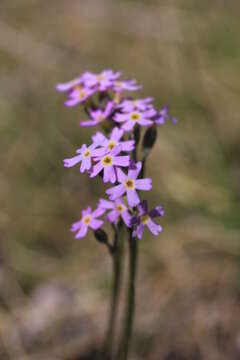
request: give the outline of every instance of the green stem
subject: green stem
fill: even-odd
[[[138,243],[136,239],[132,237],[132,233],[130,231],[129,234],[129,278],[128,289],[127,306],[126,310],[124,327],[118,354],[118,360],[127,360],[128,358],[129,350],[131,342],[133,328],[133,324],[135,308],[135,283],[137,267]]]
[[[123,229],[121,222],[114,230],[114,241],[112,254],[113,276],[113,282],[111,303],[111,307],[109,321],[105,341],[103,353],[104,353],[105,359],[112,359],[113,346],[114,340],[116,319],[117,313],[118,303],[122,277],[122,269],[123,247],[124,244],[122,235]]]

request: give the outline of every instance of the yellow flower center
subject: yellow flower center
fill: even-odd
[[[79,85],[74,86],[73,89],[76,90],[81,91],[82,89],[82,85],[79,84]]]
[[[125,209],[124,205],[120,203],[116,205],[116,208],[120,213],[124,211]]]
[[[111,166],[113,163],[113,157],[109,155],[106,155],[102,160],[102,164],[105,166]]]
[[[105,76],[103,75],[98,75],[97,79],[98,81],[99,82],[105,80]]]
[[[122,88],[120,87],[124,87],[123,86],[122,82],[117,81],[116,83],[115,81],[115,84],[116,86]]]
[[[86,150],[83,155],[85,158],[89,157],[91,154],[92,153],[88,150]]]
[[[119,104],[121,99],[121,93],[118,93],[118,92],[114,94],[114,102],[117,104]]]
[[[105,120],[105,118],[103,114],[99,115],[99,116],[97,120],[100,122],[103,122],[101,121]]]
[[[140,114],[135,112],[133,112],[132,114],[131,112],[130,118],[132,121],[136,121],[140,119]]]
[[[85,215],[87,216],[84,216],[82,220],[83,224],[87,225],[90,224],[91,220],[91,216],[89,215]]]
[[[134,190],[135,188],[135,183],[134,179],[130,179],[128,177],[125,181],[125,187],[129,190]]]
[[[79,98],[82,99],[86,96],[86,92],[83,90],[82,89],[79,93]]]
[[[116,145],[116,142],[112,140],[110,140],[108,144],[108,149],[109,151],[113,149]]]
[[[144,215],[140,218],[142,219],[140,220],[142,224],[146,224],[150,219],[149,215]]]

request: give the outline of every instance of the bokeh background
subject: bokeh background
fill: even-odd
[[[157,239],[146,235],[140,246],[136,317],[131,359],[172,360],[222,360],[240,358],[240,122],[240,44],[239,1],[201,0],[151,0],[145,1],[75,0],[0,0],[0,148],[1,152],[0,197],[0,359],[64,360],[91,359],[95,348],[101,344],[106,323],[111,283],[111,261],[105,249],[90,236],[81,241],[74,241],[68,227],[79,217],[81,209],[89,204],[95,206],[97,200],[103,193],[101,182],[89,180],[87,175],[80,175],[78,169],[64,169],[62,159],[71,156],[81,144],[89,139],[91,131],[78,128],[78,121],[84,117],[79,108],[67,109],[63,107],[63,97],[55,92],[56,83],[70,80],[85,70],[98,71],[106,67],[124,71],[125,78],[135,78],[145,86],[140,96],[156,96],[156,106],[170,104],[172,114],[179,119],[178,125],[168,124],[160,128],[156,146],[148,161],[146,173],[153,178],[154,190],[147,196],[154,206],[160,202],[167,212],[162,222],[165,231]]]

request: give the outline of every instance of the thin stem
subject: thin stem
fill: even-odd
[[[129,242],[128,240],[129,248],[129,280],[128,287],[127,306],[126,310],[124,327],[122,335],[117,360],[127,360],[128,358],[132,335],[135,309],[135,283],[137,268],[138,244],[137,240],[132,237],[132,233],[129,231]]]
[[[104,355],[106,359],[112,359],[113,346],[114,340],[116,320],[118,305],[119,295],[121,286],[122,274],[122,269],[123,247],[124,243],[122,234],[124,229],[123,228],[123,224],[119,223],[117,227],[114,228],[114,241],[112,249],[112,254],[113,276],[113,283],[112,292],[111,307],[109,321],[103,351]]]

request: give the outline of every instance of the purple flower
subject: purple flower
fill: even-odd
[[[90,115],[92,120],[82,121],[80,121],[80,126],[86,127],[90,126],[94,126],[97,125],[107,119],[111,114],[114,107],[114,103],[111,101],[109,102],[108,102],[104,110],[99,109],[93,110],[90,111]]]
[[[133,100],[134,99],[130,100],[127,99],[122,101],[118,106],[121,110],[123,112],[127,112],[140,111],[144,111],[148,110],[153,107],[152,105],[153,99],[152,97],[148,97],[148,98]]]
[[[112,131],[109,138],[108,138],[100,132],[98,132],[93,136],[92,137],[93,143],[101,147],[104,147],[108,152],[115,148],[116,146],[120,146],[122,151],[129,152],[133,150],[135,141],[134,140],[124,141],[120,141],[124,133],[123,130],[119,129],[120,128],[114,127]]]
[[[165,123],[168,119],[174,124],[175,124],[177,123],[177,119],[169,115],[169,109],[168,105],[165,105],[158,113],[155,119],[155,123],[159,125],[161,125]]]
[[[160,125],[164,124],[168,116],[169,110],[169,108],[166,104],[159,112],[157,115],[156,120],[155,118],[155,123]]]
[[[153,124],[153,121],[150,119],[156,115],[156,110],[152,109],[150,109],[143,112],[138,111],[134,111],[129,113],[117,113],[114,118],[115,122],[125,123],[122,125],[122,129],[126,131],[131,131],[135,125],[136,124],[138,124],[142,126],[148,126]]]
[[[121,149],[121,146],[117,146],[107,154],[94,159],[97,161],[97,164],[93,166],[93,168],[90,176],[91,178],[96,176],[97,175],[103,170],[103,180],[105,183],[108,182],[115,183],[116,181],[116,170],[120,167],[125,167],[129,166],[130,162],[130,157],[128,156],[116,156],[120,153]]]
[[[62,92],[68,92],[73,90],[77,88],[79,89],[83,86],[84,82],[88,77],[90,74],[89,72],[85,72],[80,76],[66,83],[58,83],[56,87],[57,91]]]
[[[121,74],[121,72],[117,72],[115,73],[111,70],[105,70],[98,74],[90,73],[87,78],[85,82],[85,85],[90,88],[94,88],[97,90],[101,91],[105,91],[113,86],[114,82]]]
[[[126,193],[129,206],[133,207],[140,203],[140,199],[138,195],[136,190],[141,190],[148,191],[152,189],[152,178],[137,179],[138,176],[141,170],[142,164],[141,162],[138,162],[134,168],[131,166],[128,171],[128,175],[125,174],[121,169],[117,169],[118,181],[120,184],[109,189],[105,192],[109,195],[111,201],[121,197]]]
[[[69,97],[68,99],[64,104],[69,107],[72,107],[78,104],[84,103],[94,92],[93,90],[86,87],[83,87],[79,86],[81,87],[76,87],[69,93]]]
[[[137,207],[138,211],[138,215],[132,218],[131,223],[131,225],[135,227],[133,231],[133,235],[134,237],[138,237],[138,240],[142,238],[145,226],[147,226],[150,231],[156,236],[162,231],[162,227],[154,222],[152,219],[159,217],[164,216],[164,211],[162,207],[160,206],[155,207],[155,208],[148,212],[148,208],[147,201],[142,201]]]
[[[80,171],[82,174],[85,170],[89,170],[92,166],[92,158],[97,156],[101,156],[105,153],[104,149],[96,149],[96,144],[92,144],[88,148],[84,143],[81,148],[76,151],[79,155],[77,155],[71,158],[65,159],[64,160],[64,166],[67,167],[72,167],[81,162]]]
[[[142,88],[142,86],[137,84],[136,80],[127,80],[123,81],[115,81],[113,85],[113,89],[115,92],[120,93],[126,90],[129,91],[134,91],[138,90]]]
[[[104,209],[104,211],[108,210],[112,210],[107,214],[107,220],[112,223],[117,224],[119,217],[121,217],[128,228],[130,226],[131,216],[126,205],[124,203],[122,199],[116,199],[115,201],[111,201],[103,199],[100,199],[98,205],[99,208]]]
[[[75,237],[76,239],[81,238],[85,236],[87,232],[89,227],[93,230],[97,230],[99,228],[103,225],[103,221],[96,218],[104,214],[104,210],[99,208],[92,212],[91,207],[88,207],[88,208],[82,211],[82,216],[80,220],[72,224],[71,231],[76,233]]]

